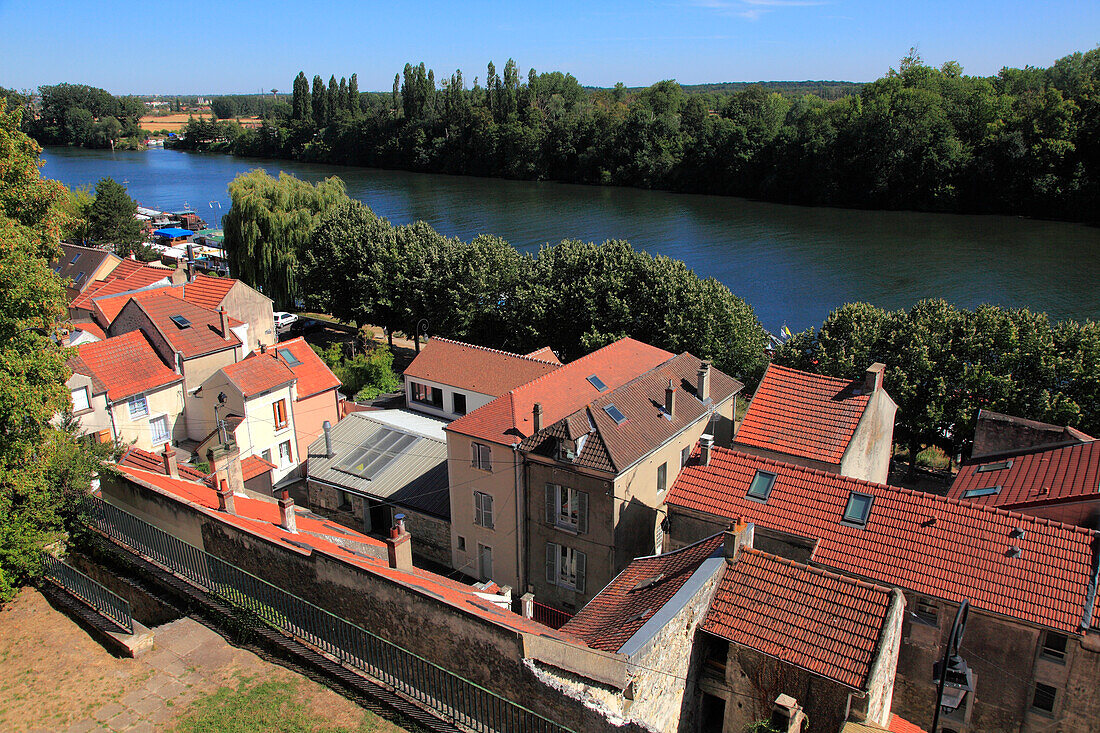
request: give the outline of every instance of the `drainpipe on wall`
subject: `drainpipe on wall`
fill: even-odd
[[[522,456],[518,449],[518,444],[512,444],[515,481],[515,500],[517,538],[521,540],[517,542],[517,588],[526,588],[526,559],[529,540],[526,530],[526,505],[523,499],[523,473]]]

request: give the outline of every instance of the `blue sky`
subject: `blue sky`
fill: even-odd
[[[527,69],[570,71],[584,84],[609,86],[620,80],[633,87],[669,77],[687,83],[730,81],[829,79],[865,81],[881,76],[915,45],[929,64],[958,59],[968,74],[989,75],[1003,66],[1047,65],[1069,52],[1090,50],[1100,43],[1100,3],[1093,0],[1034,2],[971,0],[908,2],[845,0],[680,0],[497,2],[450,0],[443,2],[312,2],[201,0],[173,5],[98,0],[17,2],[0,0],[0,86],[27,88],[64,81],[89,83],[116,93],[225,93],[290,88],[296,72],[340,76],[358,72],[361,90],[388,90],[405,61],[424,61],[440,78],[461,67],[468,84],[477,76],[484,80],[486,61],[494,60],[499,71],[509,57],[515,58],[525,76]]]

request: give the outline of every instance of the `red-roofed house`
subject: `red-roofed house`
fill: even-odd
[[[525,356],[437,337],[430,340],[404,372],[406,400],[410,408],[433,416],[454,419],[479,409],[501,395],[548,373],[559,367],[560,363],[548,348]]]
[[[167,269],[142,264],[132,260],[121,260],[113,270],[100,282],[92,283],[71,301],[69,307],[70,318],[75,322],[92,320],[94,313],[94,304],[97,299],[120,294],[137,292],[164,287],[170,284],[172,271]],[[109,324],[101,323],[104,328]]]
[[[735,517],[755,524],[756,547],[802,562],[902,590],[908,609],[897,673],[905,682],[896,686],[893,710],[920,725],[930,726],[935,693],[930,669],[941,654],[956,608],[962,599],[970,600],[971,612],[962,654],[980,682],[957,711],[940,722],[976,730],[1030,730],[1053,717],[1067,722],[1065,729],[1090,729],[1100,723],[1100,711],[1086,682],[1100,663],[1100,637],[1094,627],[1100,534],[1090,530],[947,498],[863,481],[715,447],[704,456],[700,453],[681,473],[667,499],[673,548],[713,534]]]
[[[949,497],[1024,513],[1089,528],[1100,527],[1100,441],[1092,440],[1059,447],[1041,447],[1028,451],[983,458],[961,466],[948,494]]]
[[[883,482],[887,480],[892,449],[893,427],[897,406],[882,387],[885,367],[881,364],[872,365],[861,379],[851,380],[823,376],[770,364],[754,396],[734,439],[734,446],[745,452],[865,480]]]
[[[295,422],[299,462],[305,461],[311,444],[322,434],[325,421],[334,426],[340,419],[340,400],[338,389],[342,383],[303,338],[299,337],[279,343],[277,347],[252,353],[249,358],[257,358],[266,354],[273,355],[290,369],[297,379],[294,404]]]
[[[114,440],[133,444],[140,448],[153,449],[186,436],[182,414],[184,406],[183,378],[163,362],[142,332],[136,331],[79,346],[67,363],[73,375],[66,382],[71,394],[73,414],[84,433],[93,434],[102,442]]]
[[[1003,454],[1020,453],[1043,448],[1053,448],[1093,441],[1092,437],[1072,427],[1055,425],[980,409],[975,426],[975,434],[971,450],[971,458],[975,460]]]

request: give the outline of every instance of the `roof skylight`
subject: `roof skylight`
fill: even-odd
[[[589,383],[601,393],[608,389],[606,385],[597,375],[593,374],[586,378]]]
[[[77,252],[72,258],[70,261],[70,265],[76,263],[80,258],[82,253]]]
[[[843,521],[861,526],[866,525],[873,502],[873,496],[857,492],[851,492],[843,517]]]
[[[627,419],[614,404],[608,404],[602,408],[617,424],[621,424]]]
[[[290,366],[296,366],[302,363],[293,353],[290,349],[284,348],[280,348],[278,351],[278,355]]]
[[[979,488],[967,489],[963,494],[963,498],[970,498],[987,496],[999,494],[1001,490],[1001,485],[995,485]]]
[[[986,464],[978,466],[975,470],[976,473],[979,473],[995,471],[1007,469],[1012,467],[1013,462],[1010,458],[1009,460]]]
[[[769,472],[758,470],[752,480],[747,493],[747,497],[762,501],[766,501],[774,485],[776,474]]]
[[[170,320],[177,325],[180,329],[184,329],[188,328],[192,325],[190,321],[185,317],[178,314],[170,316]]]

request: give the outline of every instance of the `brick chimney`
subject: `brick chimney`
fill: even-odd
[[[802,708],[793,697],[785,694],[780,694],[773,703],[773,708],[769,722],[770,728],[781,733],[801,733],[806,722],[807,718]]]
[[[714,440],[712,435],[704,434],[700,438],[699,442],[700,450],[700,465],[704,466],[708,466],[710,462],[710,458]]]
[[[876,362],[866,369],[864,381],[863,390],[864,394],[870,394],[882,388],[884,375],[885,365],[882,363]]]
[[[219,481],[217,491],[219,510],[229,514],[235,514],[234,495],[230,489],[227,481],[223,479]]]
[[[723,554],[729,564],[736,563],[741,547],[753,547],[754,535],[754,525],[746,522],[739,517],[736,522],[731,523],[728,529],[724,532],[723,545]]]
[[[217,311],[220,317],[220,332],[222,336],[226,341],[230,341],[230,336],[228,320],[228,315],[223,306],[218,305]]]
[[[664,410],[667,417],[671,418],[674,416],[675,400],[676,391],[672,379],[669,379],[665,391],[665,399]]]
[[[188,271],[184,265],[178,265],[172,272],[170,276],[170,284],[173,286],[178,286],[187,283],[190,279]]]
[[[294,500],[290,497],[288,486],[284,486],[280,491],[278,502],[280,514],[280,526],[284,529],[291,533],[297,533],[296,526],[296,516],[294,510]]]
[[[696,386],[697,396],[702,402],[706,402],[710,400],[710,377],[711,367],[710,363],[706,361],[702,361],[697,372],[697,381]]]
[[[161,455],[163,468],[165,475],[174,478],[178,478],[178,473],[177,458],[175,452],[170,443],[166,442],[163,447],[163,451]]]
[[[406,515],[399,513],[394,516],[394,524],[391,529],[389,537],[385,539],[389,567],[400,570],[407,571],[413,571],[411,543],[411,535],[406,531],[404,519]]]
[[[543,408],[540,402],[536,402],[533,406],[533,430],[532,434],[535,434],[541,431],[542,427]]]
[[[216,475],[216,479],[219,483],[226,482],[233,493],[244,493],[244,481],[239,456],[239,447],[231,438],[228,443],[217,445],[207,451],[208,460]]]

